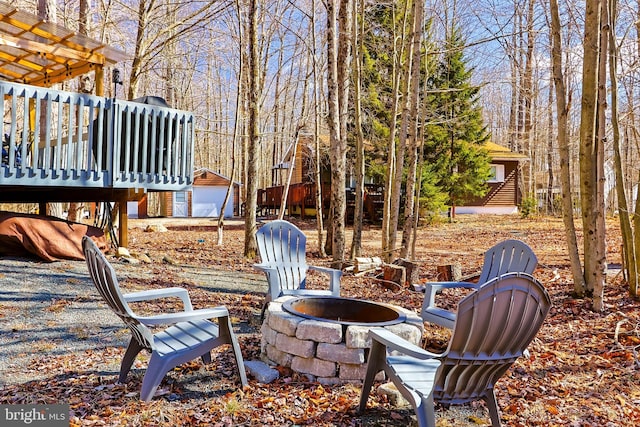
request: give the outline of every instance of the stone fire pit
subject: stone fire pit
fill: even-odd
[[[345,298],[308,296],[304,297],[284,296],[271,302],[266,311],[262,329],[261,353],[264,361],[290,368],[294,371],[308,376],[311,380],[326,384],[333,384],[360,381],[364,379],[371,340],[368,336],[368,331],[373,327],[383,327],[419,346],[424,328],[422,319],[414,312],[395,306],[367,301]]]

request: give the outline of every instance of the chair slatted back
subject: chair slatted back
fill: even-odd
[[[434,390],[434,399],[444,403],[462,403],[481,398],[486,395],[488,390],[492,390],[495,383],[522,354],[539,330],[551,306],[550,298],[543,286],[528,273],[508,273],[482,285],[478,290],[464,298],[458,305],[458,312],[454,329],[447,353],[442,362]]]
[[[122,295],[116,275],[115,271],[91,238],[84,236],[82,242],[83,250],[90,275],[95,286],[104,300],[111,309],[127,326],[131,331],[133,336],[143,348],[150,350],[154,348],[153,334],[147,327],[139,322],[134,316],[129,306]]]
[[[477,283],[485,283],[492,279],[507,273],[516,272],[522,272],[532,274],[537,265],[537,258],[531,248],[523,242],[518,240],[509,239],[501,242],[489,249],[485,254],[483,268]]]
[[[262,264],[266,264],[276,269],[282,289],[293,290],[304,288],[308,269],[306,258],[306,237],[302,231],[294,225],[286,221],[276,220],[262,226],[256,234],[258,249]]]

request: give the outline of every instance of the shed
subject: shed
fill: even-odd
[[[189,204],[189,216],[194,217],[218,217],[231,179],[207,168],[201,168],[194,171],[194,181]],[[240,199],[240,183],[234,182],[232,188],[233,192],[224,212],[224,217],[231,217],[239,215]]]
[[[160,196],[160,215],[167,217],[218,217],[229,185],[230,179],[208,168],[200,168],[195,170],[193,174],[194,178],[191,191],[163,192]],[[236,216],[240,215],[240,183],[234,181],[232,189],[233,193],[225,209],[225,218]],[[146,194],[139,202],[129,202],[128,210],[131,217],[146,217],[148,210],[148,198]]]

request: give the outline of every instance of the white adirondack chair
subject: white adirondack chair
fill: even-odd
[[[234,353],[236,365],[242,386],[248,385],[241,350],[233,332],[227,308],[223,306],[194,310],[186,289],[176,287],[122,294],[114,270],[102,253],[91,239],[85,236],[82,242],[85,256],[90,275],[96,287],[106,303],[133,333],[121,364],[119,382],[124,382],[137,355],[143,348],[152,354],[143,379],[140,397],[144,402],[152,399],[157,388],[168,371],[179,365],[199,357],[206,363],[211,363],[211,349],[223,344],[230,344],[230,349]],[[184,305],[184,311],[150,316],[139,316],[132,311],[128,303],[139,301],[153,300],[168,297],[179,297]],[[147,326],[173,325],[162,331],[153,334]],[[215,318],[217,322],[208,321]]]
[[[425,284],[425,296],[421,312],[421,316],[424,321],[436,324],[451,329],[454,325],[456,314],[438,307],[435,301],[437,292],[444,289],[459,288],[476,289],[488,281],[506,273],[517,272],[532,274],[537,265],[537,258],[531,248],[522,241],[509,239],[501,242],[490,248],[485,254],[483,267],[477,283],[467,282],[431,282]]]
[[[262,226],[256,234],[257,244],[261,262],[258,264],[254,264],[254,268],[265,273],[268,283],[268,289],[262,311],[262,315],[269,302],[283,295],[327,295],[340,296],[340,279],[343,273],[339,270],[325,267],[307,265],[306,259],[306,236],[299,228],[287,221],[281,220],[275,220]],[[306,289],[307,270],[313,270],[329,275],[328,289]]]
[[[444,404],[461,404],[481,399],[487,403],[493,427],[500,427],[500,414],[494,391],[494,385],[521,355],[538,332],[551,306],[550,298],[543,286],[533,276],[523,273],[509,273],[489,281],[461,300],[458,306],[458,314],[447,350],[441,354],[431,353],[382,328],[371,329],[369,334],[372,339],[372,345],[358,411],[364,411],[375,376],[381,369],[415,409],[420,427],[435,427],[434,401]]]

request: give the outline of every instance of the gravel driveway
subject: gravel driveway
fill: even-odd
[[[46,355],[56,355],[82,352],[86,350],[128,344],[128,335],[121,333],[124,324],[100,301],[96,290],[91,281],[84,261],[65,261],[46,263],[33,259],[11,258],[0,258],[0,386],[37,379],[38,375],[46,378],[47,372],[38,373],[28,369],[31,358]],[[182,266],[176,268],[178,274],[192,282],[216,290],[225,290],[262,292],[267,290],[263,275],[230,273]],[[139,277],[149,273],[145,266],[120,263],[113,263],[120,280],[124,281],[130,274]]]

